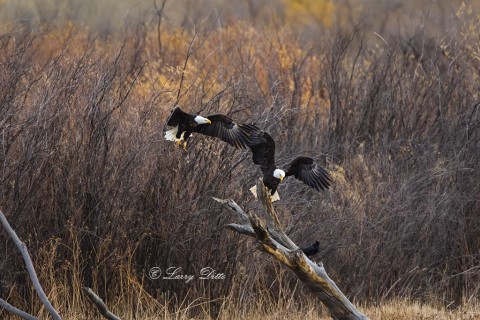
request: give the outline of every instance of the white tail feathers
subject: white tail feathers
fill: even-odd
[[[164,138],[169,141],[177,141],[180,140],[176,138],[176,135],[178,131],[178,127],[176,127],[174,128],[169,130],[165,132]]]
[[[280,200],[280,198],[277,190],[273,196],[272,195],[271,201],[274,202]]]
[[[280,200],[280,198],[277,190],[274,195],[271,198],[271,202],[274,202]],[[253,187],[249,189],[257,200],[258,197],[257,194],[257,188],[258,187],[254,186]]]
[[[258,199],[257,192],[257,188],[258,187],[254,186],[253,187],[249,189],[252,193],[254,195],[255,199]]]

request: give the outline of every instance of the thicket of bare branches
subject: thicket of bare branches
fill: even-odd
[[[207,114],[221,111],[242,122],[254,122],[270,132],[277,142],[277,160],[282,165],[300,152],[314,157],[331,171],[335,182],[330,192],[317,193],[295,181],[286,181],[279,190],[283,200],[276,205],[290,237],[301,246],[320,239],[321,249],[317,257],[344,292],[358,300],[410,297],[452,304],[479,297],[480,195],[479,155],[480,151],[479,69],[478,23],[467,16],[458,33],[437,39],[422,38],[421,33],[409,39],[361,34],[361,30],[343,34],[315,46],[303,43],[285,30],[259,32],[246,25],[229,25],[220,29],[201,23],[192,33],[163,28],[161,56],[155,29],[143,24],[130,31],[126,40],[100,40],[82,30],[70,26],[36,33],[17,23],[0,35],[0,207],[28,247],[40,279],[52,303],[64,310],[87,304],[80,287],[91,287],[120,315],[127,318],[149,306],[160,309],[189,306],[189,311],[217,314],[229,303],[244,307],[259,297],[274,302],[289,298],[301,305],[307,292],[278,265],[263,262],[263,257],[248,254],[237,236],[223,228],[230,221],[211,197],[232,198],[245,205],[253,200],[248,190],[260,173],[250,160],[250,155],[204,137],[196,137],[186,153],[161,138],[164,121],[177,98],[185,110]],[[6,257],[0,260],[0,297],[18,307],[44,318],[45,312],[35,298],[19,256],[5,234],[0,233]],[[196,274],[206,265],[227,275],[224,281],[165,281],[148,279],[148,271],[155,266],[164,270],[170,266],[181,267],[185,274]]]

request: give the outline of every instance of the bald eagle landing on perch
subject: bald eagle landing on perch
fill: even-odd
[[[315,163],[312,158],[301,156],[294,159],[289,165],[287,171],[277,168],[275,161],[275,142],[271,136],[266,132],[262,132],[260,142],[249,146],[253,154],[252,159],[255,164],[260,165],[263,175],[263,183],[270,191],[272,196],[271,201],[276,201],[280,199],[277,192],[278,185],[288,176],[293,176],[307,185],[318,191],[328,189],[332,180],[329,174],[326,170]],[[256,185],[249,190],[256,196]]]

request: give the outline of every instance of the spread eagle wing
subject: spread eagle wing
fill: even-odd
[[[180,107],[175,107],[171,112],[167,120],[166,124],[169,126],[174,126],[172,127],[178,126],[180,122],[185,121],[185,118],[189,116],[191,117],[191,115],[187,113],[180,109]]]
[[[205,135],[218,138],[223,141],[239,149],[244,149],[248,146],[258,141],[258,136],[261,131],[258,127],[250,124],[239,124],[235,122],[227,116],[220,114],[206,116],[211,122],[211,124],[205,124],[197,125],[192,131]]]
[[[288,171],[286,172],[286,176],[293,176],[307,185],[317,190],[318,191],[328,189],[332,180],[328,172],[324,169],[315,163],[312,158],[306,157],[296,157],[290,164]]]
[[[251,144],[250,148],[252,152],[252,159],[255,164],[260,165],[263,173],[266,174],[275,166],[275,142],[271,136],[266,132],[262,131],[256,138],[255,143]]]

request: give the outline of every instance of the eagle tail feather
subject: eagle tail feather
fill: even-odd
[[[271,197],[271,202],[279,201],[280,199],[280,197],[277,190]],[[256,200],[258,197],[257,192],[257,188],[258,187],[254,186],[249,189],[251,191],[255,198]]]
[[[180,140],[176,138],[176,136],[178,131],[178,127],[173,128],[165,132],[164,138],[169,141],[175,141]]]
[[[253,187],[249,189],[251,191],[255,198],[256,199],[258,198],[257,193],[257,188],[258,187],[254,186]]]
[[[280,200],[280,196],[279,195],[277,190],[271,198],[271,202],[279,201]]]

